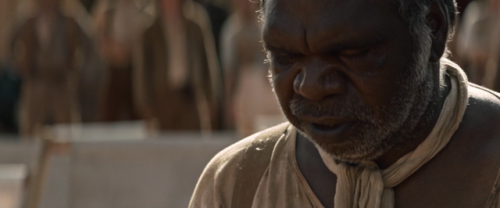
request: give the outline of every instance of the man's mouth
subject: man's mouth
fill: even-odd
[[[334,130],[342,126],[344,124],[325,124],[315,123],[311,123],[311,125],[315,128],[319,130],[325,131],[329,131]]]
[[[328,130],[334,129],[346,124],[354,121],[351,119],[336,117],[320,117],[306,116],[302,116],[301,119],[302,120],[306,122],[319,129],[323,129]]]
[[[303,118],[304,123],[303,127],[306,133],[310,136],[315,139],[322,140],[326,140],[332,142],[342,142],[342,141],[350,131],[351,127],[356,123],[352,120],[347,119],[331,118]]]

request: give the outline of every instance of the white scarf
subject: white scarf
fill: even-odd
[[[461,121],[468,103],[467,77],[459,66],[451,62],[447,62],[448,66],[447,71],[451,79],[451,90],[445,101],[437,123],[426,139],[413,151],[400,158],[399,160],[384,170],[380,170],[374,162],[369,161],[356,166],[352,166],[342,163],[338,164],[325,152],[320,149],[320,154],[325,164],[337,177],[336,194],[334,200],[334,207],[343,208],[394,208],[394,192],[392,188],[396,186],[407,178],[434,157],[438,152],[444,148],[457,129]]]

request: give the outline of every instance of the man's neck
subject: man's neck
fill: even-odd
[[[440,76],[436,75],[433,81],[440,84],[434,85],[435,94],[432,100],[434,100],[429,103],[429,107],[425,111],[424,115],[428,115],[431,114],[430,122],[425,122],[423,118],[413,131],[416,135],[413,139],[401,145],[395,147],[386,152],[375,160],[380,169],[384,169],[388,167],[394,163],[400,158],[417,148],[428,136],[434,128],[438,120],[446,99],[451,89],[451,83],[449,77],[445,77],[441,82]],[[437,73],[441,73],[439,67],[439,63],[432,66],[432,70],[433,70]]]

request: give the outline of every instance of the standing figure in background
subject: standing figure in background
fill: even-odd
[[[15,19],[17,7],[18,7],[19,1],[5,0],[1,0],[0,3],[0,63],[3,64],[7,64],[7,55],[9,47],[9,38],[11,37],[12,27]]]
[[[221,55],[220,54],[220,47],[221,33],[222,27],[224,23],[228,17],[228,13],[225,8],[221,7],[221,6],[216,4],[213,0],[196,0],[194,1],[200,4],[201,4],[206,11],[209,16],[212,33],[213,37],[214,37],[217,54]]]
[[[94,5],[96,2],[96,0],[80,0],[80,1],[82,5],[83,6],[84,6],[86,10],[90,12],[94,6]]]
[[[17,132],[18,123],[16,119],[17,111],[17,106],[19,97],[20,83],[20,79],[18,75],[8,59],[9,41],[11,36],[12,28],[15,18],[16,10],[20,1],[2,0],[0,2],[0,132],[2,133],[6,132],[13,133]]]
[[[86,63],[91,44],[87,35],[77,22],[64,14],[61,9],[61,0],[37,0],[37,6],[38,10],[34,17],[30,18],[17,29],[12,40],[12,55],[23,80],[20,109],[20,123],[22,137],[32,137],[37,135],[40,126],[53,123],[72,123],[79,122],[80,118],[78,104],[78,95],[79,71]]]
[[[496,23],[499,19],[499,14],[500,8],[498,4],[499,0],[485,0],[481,1],[475,1],[469,4],[469,5],[465,11],[463,17],[457,37],[457,56],[456,60],[462,65],[468,74],[470,81],[477,84],[492,87],[491,82],[488,78],[493,76],[486,75],[487,62],[490,55],[490,48],[494,41],[491,41],[498,38],[493,35],[495,29]]]
[[[492,33],[489,40],[490,43],[488,49],[488,59],[486,63],[485,75],[483,79],[483,82],[485,86],[490,88],[496,91],[500,91],[500,57],[500,0],[490,0],[490,9],[493,14],[492,20],[492,24],[490,26],[492,29]]]
[[[132,86],[132,50],[134,42],[144,30],[146,21],[151,18],[139,9],[136,5],[134,0],[100,0],[96,6],[93,13],[100,49],[100,53],[107,66],[102,94],[99,105],[98,120],[107,122],[125,120],[134,120],[139,119],[137,109],[134,104]]]
[[[201,6],[187,0],[159,0],[160,10],[157,19],[144,33],[137,48],[136,64],[134,77],[136,82],[134,83],[136,98],[140,111],[147,121],[157,120],[160,130],[197,130],[210,131],[217,120],[215,116],[220,97],[220,74],[216,57],[214,44],[206,14]]]
[[[257,14],[256,12],[258,5],[247,0],[234,0],[233,4],[235,11],[225,23],[222,32],[222,39],[221,54],[224,71],[225,85],[225,94],[226,124],[227,128],[236,128],[237,132],[242,136],[247,136],[261,129],[258,125],[268,126],[264,123],[271,121],[273,127],[276,123],[272,121],[277,119],[281,122],[280,118],[284,119],[267,78],[267,68],[264,63],[265,57],[260,41],[261,25],[257,20]]]

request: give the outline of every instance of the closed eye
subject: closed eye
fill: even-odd
[[[361,58],[366,56],[370,52],[370,48],[365,48],[361,49],[351,49],[345,50],[340,53],[340,56],[346,58]]]
[[[293,64],[300,58],[300,55],[291,53],[283,52],[269,52],[269,58],[272,64],[276,66],[285,66]]]

